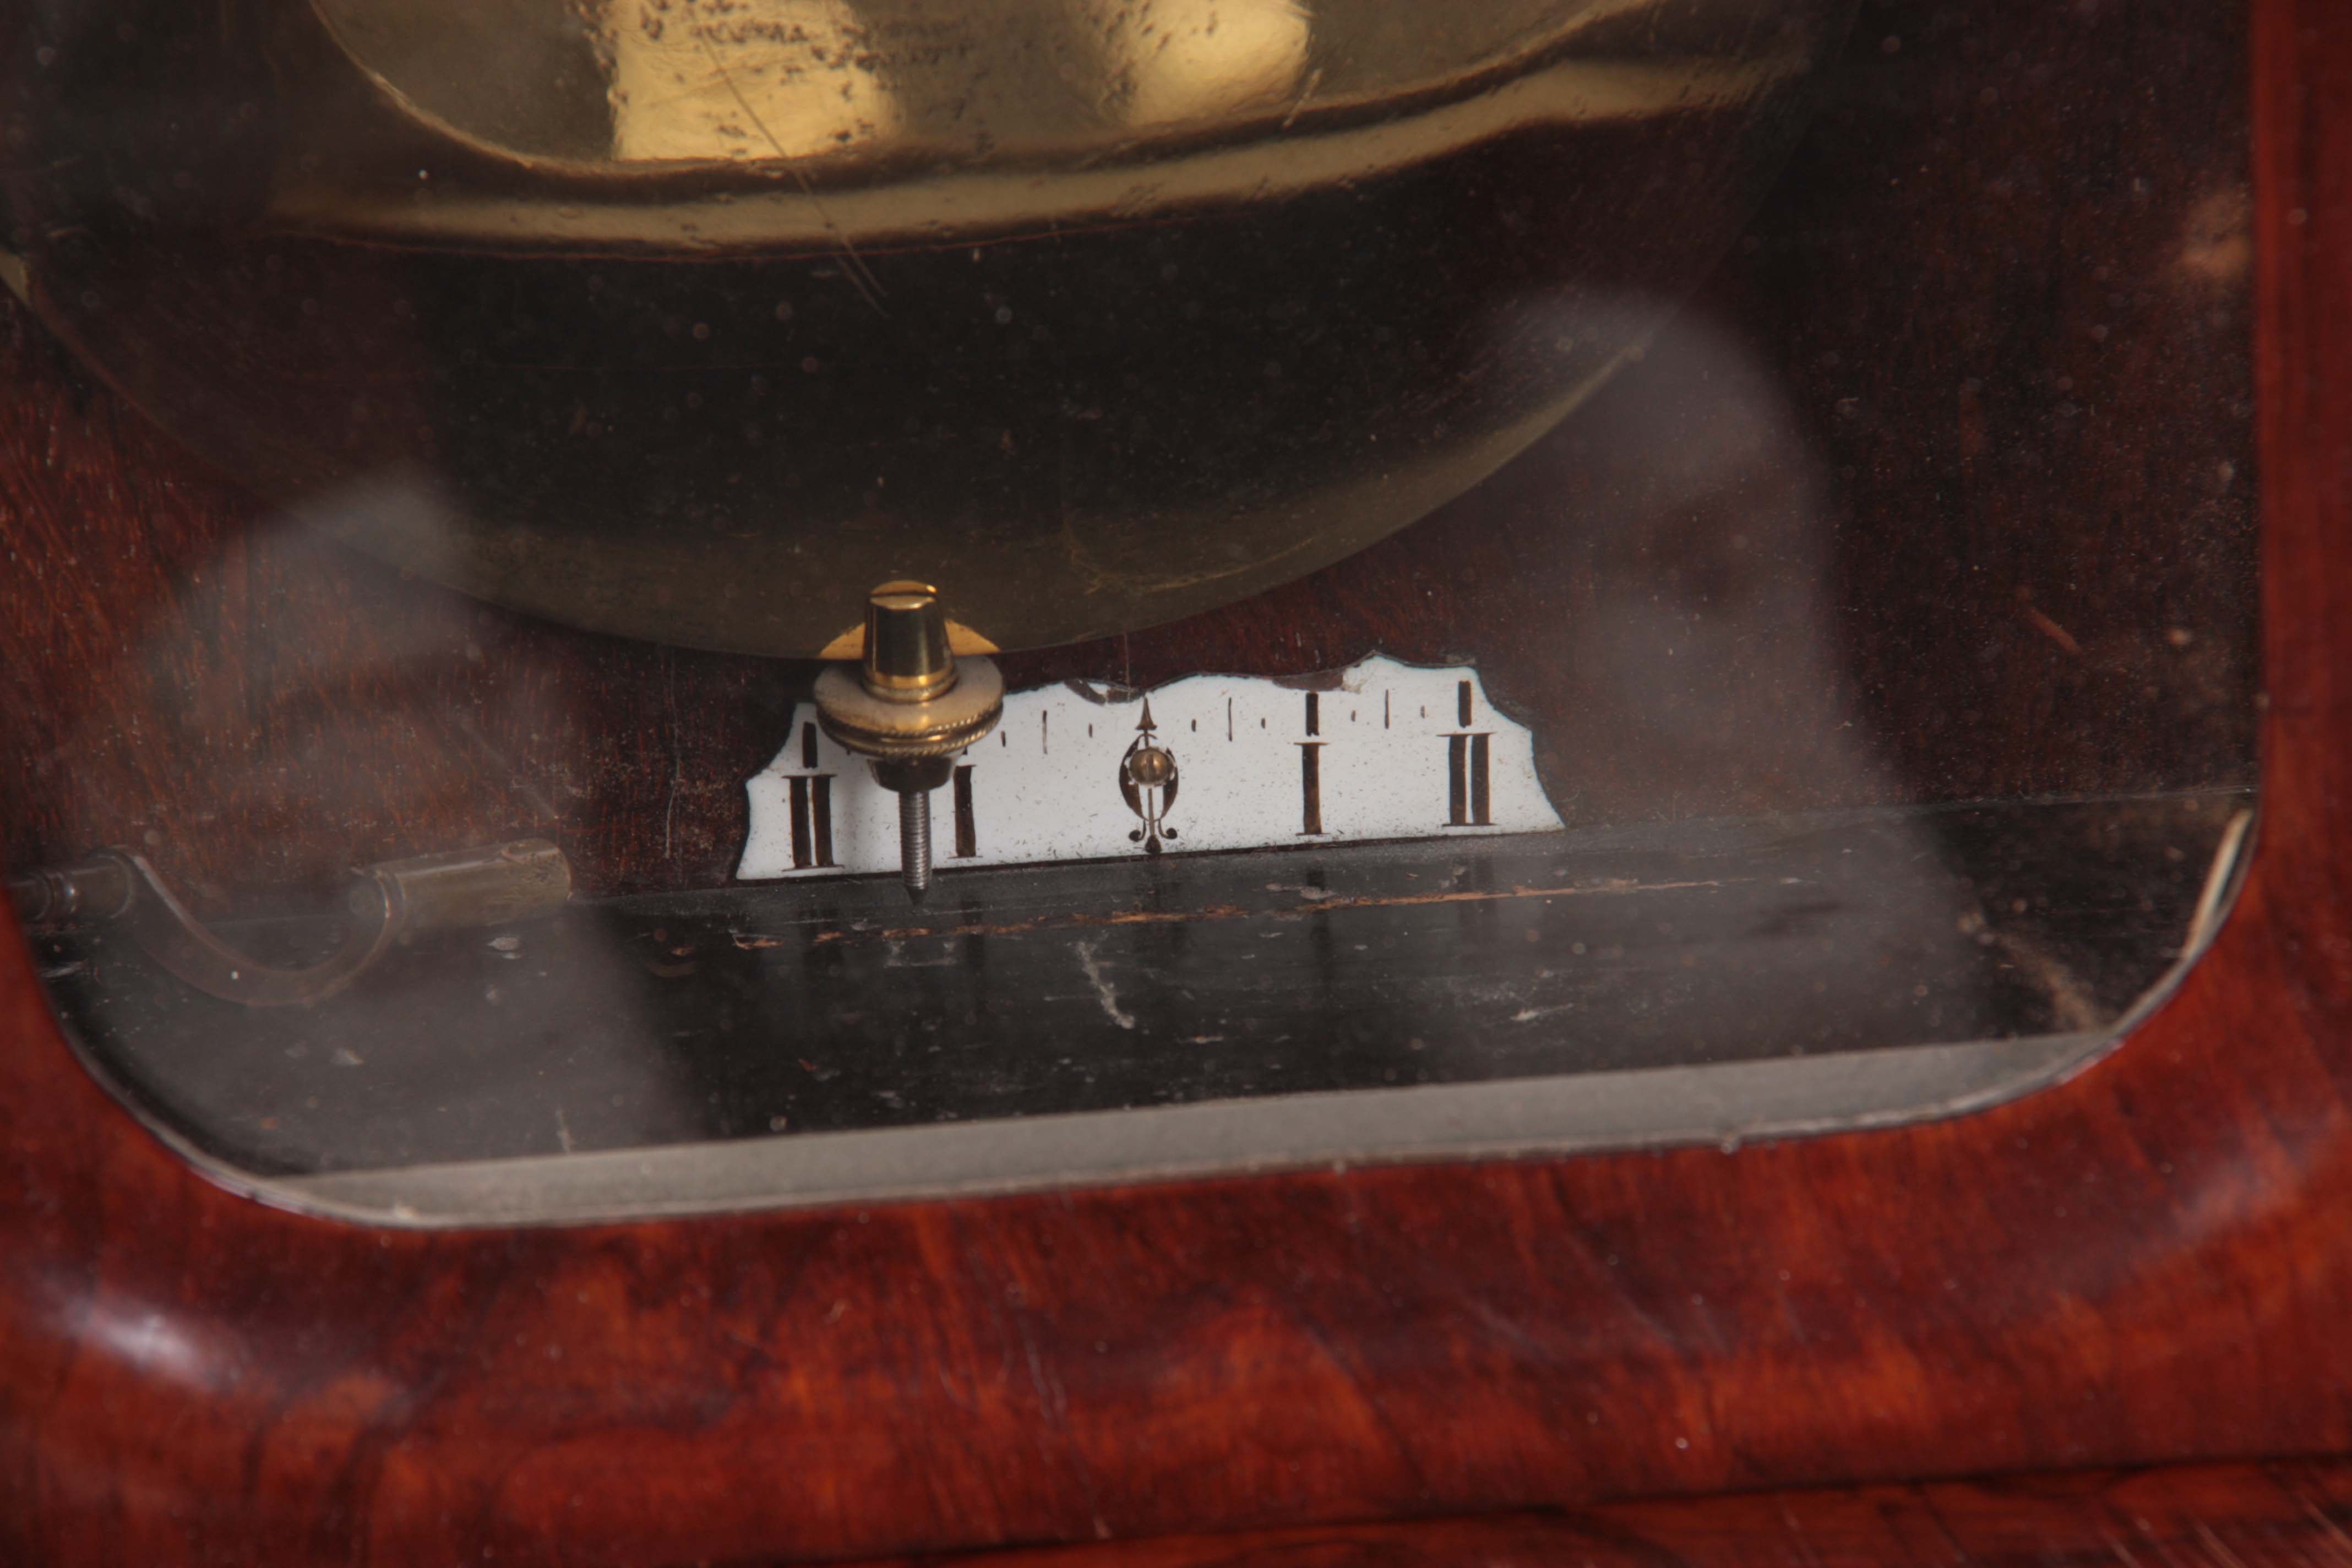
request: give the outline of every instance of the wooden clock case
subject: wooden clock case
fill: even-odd
[[[2199,1506],[2340,1554],[2346,1486],[2335,1470],[2206,1468],[2137,1492],[2095,1478],[2011,1493],[1965,1488],[1526,1515],[1614,1499],[2352,1450],[2352,715],[2343,680],[2352,643],[2352,15],[2324,0],[2255,0],[2251,12],[2263,680],[2261,840],[2236,908],[2209,954],[2121,1047],[2069,1081],[1987,1111],[1910,1127],[1743,1147],[1343,1170],[603,1226],[430,1232],[332,1222],[233,1196],[184,1163],[93,1081],[58,1030],[23,942],[0,948],[0,1533],[12,1561],[666,1563],[815,1559],[1176,1536],[1113,1552],[1117,1562],[1504,1560],[1731,1560],[1806,1520],[1842,1561],[1916,1553],[1928,1518],[1947,1555],[1996,1558],[2012,1518],[2083,1553],[2129,1556],[2095,1521],[2137,1517],[2148,1542],[2195,1538]],[[0,433],[9,475],[8,542],[38,559],[37,592],[13,591],[7,639],[17,679],[70,683],[106,670],[104,605],[138,606],[236,514],[236,496],[68,374],[18,312]],[[1378,560],[1279,603],[1312,660],[1348,651],[1334,605],[1377,596]],[[614,708],[657,726],[663,669],[726,687],[719,664],[640,649],[613,656]],[[153,553],[134,563],[72,549],[92,518],[136,519]],[[11,831],[45,843],[92,826],[42,816],[29,784],[10,795]],[[632,817],[588,858],[626,886]],[[1225,658],[1263,622],[1185,633]],[[728,823],[689,813],[700,856],[724,856]],[[1163,638],[1141,656],[1181,669],[1189,646]],[[1039,657],[1040,676],[1098,654]],[[1276,1531],[1246,1546],[1201,1532]]]

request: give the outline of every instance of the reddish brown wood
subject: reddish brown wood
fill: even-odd
[[[564,1230],[420,1236],[331,1224],[237,1200],[196,1175],[101,1094],[58,1038],[20,944],[0,957],[0,1545],[11,1562],[657,1563],[865,1554],[1574,1504],[1594,1499],[2099,1463],[2352,1449],[2352,1248],[2342,1219],[2352,1201],[2352,714],[2337,670],[2352,668],[2352,14],[2331,0],[2261,0],[2255,28],[2269,716],[2263,845],[2240,906],[2211,955],[2125,1048],[2062,1088],[1954,1122],[1766,1147],[1275,1176],[1014,1198]],[[60,611],[58,635],[102,636]]]
[[[1765,1563],[1814,1568],[2061,1568],[2153,1563],[2237,1568],[2249,1564],[2341,1568],[2352,1552],[2352,1468],[2340,1461],[2172,1468],[1608,1505],[1572,1510],[1155,1540],[959,1557],[897,1560],[907,1565],[951,1562],[986,1568],[1353,1568],[1479,1564],[1483,1568],[1747,1568]]]

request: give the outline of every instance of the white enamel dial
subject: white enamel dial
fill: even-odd
[[[999,730],[958,757],[953,782],[930,796],[938,869],[1393,839],[1559,830],[1564,826],[1537,781],[1530,732],[1490,707],[1475,668],[1413,667],[1380,656],[1352,666],[1322,689],[1246,677],[1196,675],[1141,694],[1067,684],[1008,695]],[[898,858],[898,798],[874,783],[865,763],[823,735],[811,705],[798,706],[786,746],[749,784],[750,830],[737,876],[748,879],[896,872]]]

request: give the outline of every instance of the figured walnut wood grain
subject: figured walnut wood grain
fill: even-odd
[[[854,1555],[1571,1505],[1602,1498],[2352,1447],[2352,712],[2339,671],[2352,667],[2352,14],[2330,0],[2262,0],[2256,17],[2269,692],[2263,842],[2243,900],[2210,957],[2123,1050],[2063,1087],[1954,1122],[1764,1147],[1276,1176],[1106,1191],[569,1230],[425,1236],[345,1226],[257,1206],[199,1178],[98,1091],[58,1040],[21,946],[0,956],[0,1552],[22,1563],[649,1563]]]
[[[2171,1468],[1616,1504],[1573,1510],[1317,1528],[898,1561],[906,1567],[952,1563],[981,1568],[1411,1568],[1424,1564],[1486,1568],[1744,1568],[1769,1563],[1804,1568],[2063,1568],[2158,1563],[2169,1568],[2339,1568],[2352,1558],[2352,1468],[2340,1461]]]

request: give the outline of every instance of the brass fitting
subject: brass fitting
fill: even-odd
[[[953,776],[950,758],[992,732],[1002,715],[1003,682],[993,661],[983,657],[955,658],[948,647],[947,620],[937,589],[919,582],[898,581],[879,585],[868,596],[863,656],[855,669],[844,663],[821,672],[814,688],[819,724],[843,748],[867,758],[877,782],[900,795],[902,873],[911,896],[919,900],[930,882],[929,794]]]

